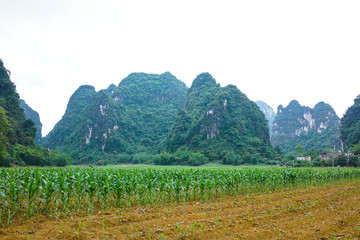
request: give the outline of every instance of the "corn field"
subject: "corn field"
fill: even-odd
[[[42,214],[61,216],[65,216],[70,212],[90,213],[96,211],[100,211],[111,208],[139,206],[158,206],[164,204],[194,201],[204,201],[223,197],[270,191],[295,187],[323,185],[341,181],[360,179],[360,169],[329,168],[325,169],[280,169],[276,168],[260,169],[222,170],[192,169],[110,169],[88,168],[15,168],[13,169],[0,169],[0,224],[9,223],[11,219],[29,217]]]

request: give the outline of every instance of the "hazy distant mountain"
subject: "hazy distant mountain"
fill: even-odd
[[[274,147],[279,146],[285,153],[294,151],[296,145],[301,144],[307,149],[316,148],[316,149],[333,148],[339,149],[340,147],[339,137],[340,133],[340,120],[331,106],[320,101],[313,109],[305,106],[301,106],[297,100],[292,100],[287,107],[279,106],[278,109],[277,114],[273,123],[273,129],[271,137],[271,141]]]
[[[28,105],[25,101],[21,99],[20,102],[20,107],[24,109],[25,115],[27,119],[31,119],[35,124],[36,131],[35,140],[35,144],[40,144],[42,137],[42,124],[40,120],[39,114]]]
[[[268,122],[269,130],[271,136],[272,130],[272,125],[276,115],[272,107],[271,107],[266,103],[262,101],[256,101],[256,103],[260,109],[265,115],[266,118]]]

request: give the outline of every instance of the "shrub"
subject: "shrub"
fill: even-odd
[[[350,156],[349,161],[349,166],[354,167],[358,167],[359,165],[359,158],[356,156]]]
[[[123,154],[117,154],[116,157],[116,163],[131,163],[132,161],[132,157],[131,155],[122,153]]]
[[[346,156],[345,155],[341,155],[335,159],[335,165],[338,165],[342,167],[347,166],[347,161],[348,161]]]
[[[101,166],[105,165],[105,162],[102,160],[98,160],[96,163],[96,165]]]
[[[145,163],[150,164],[148,163],[153,163],[154,159],[153,155],[151,155],[144,153],[137,153],[139,154],[134,154],[132,157],[132,162],[135,164],[141,164]]]

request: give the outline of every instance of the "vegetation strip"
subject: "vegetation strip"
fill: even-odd
[[[354,181],[337,183],[331,185],[316,187],[298,187],[267,193],[256,193],[231,197],[205,202],[193,202],[154,207],[140,206],[125,208],[109,209],[105,211],[97,211],[91,214],[81,214],[74,212],[63,218],[56,219],[48,216],[38,216],[27,219],[13,220],[11,225],[0,228],[0,239],[7,239],[112,239],[360,239],[359,195],[360,189],[359,180]]]
[[[13,169],[0,169],[0,225],[10,224],[12,219],[27,217],[44,214],[60,217],[67,216],[69,212],[89,213],[115,207],[148,206],[155,206],[173,203],[196,201],[202,201],[257,192],[264,192],[294,187],[325,185],[341,181],[360,179],[360,169],[350,168],[304,169],[275,168],[263,169],[218,170],[198,169],[115,169],[81,168],[15,168]]]

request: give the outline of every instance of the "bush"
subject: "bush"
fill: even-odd
[[[312,161],[311,162],[311,166],[314,167],[320,167],[321,165],[321,160],[318,158],[317,158]]]
[[[276,160],[270,160],[265,163],[268,165],[277,165],[282,161]]]
[[[101,166],[105,165],[105,162],[102,160],[98,160],[96,163],[96,165]]]
[[[199,153],[191,153],[189,159],[187,163],[187,165],[195,166],[199,166],[205,164],[207,161],[207,159],[203,154]]]
[[[72,160],[68,155],[64,154],[59,154],[61,155],[57,155],[54,163],[55,165],[56,166],[61,167],[65,167],[66,165],[70,165],[72,161]]]
[[[168,153],[163,153],[156,155],[154,158],[154,163],[157,165],[170,165],[170,154]]]
[[[132,156],[128,154],[123,154],[123,153],[121,154],[117,154],[116,157],[116,163],[131,163],[132,161]]]
[[[222,159],[222,163],[224,164],[233,165],[238,165],[242,163],[243,163],[243,162],[240,156],[235,154],[233,151],[230,151],[226,153],[225,154]]]
[[[151,155],[144,153],[137,153],[139,154],[134,154],[132,157],[132,162],[135,164],[146,164],[153,163],[154,159],[153,155]]]
[[[337,165],[341,167],[343,167],[347,166],[347,161],[348,161],[346,156],[345,155],[341,155],[335,159],[335,165]]]
[[[250,158],[250,163],[254,165],[257,165],[259,160],[260,154],[254,154],[256,155],[252,155]]]
[[[243,155],[242,158],[244,163],[249,164],[251,163],[251,155],[247,153]]]
[[[26,165],[33,166],[45,166],[45,160],[40,157],[41,156],[34,155],[30,153],[24,152],[26,153],[20,153],[19,155],[21,159]]]
[[[349,161],[349,166],[354,167],[358,167],[359,165],[359,160],[358,156],[350,156]]]
[[[184,150],[178,150],[175,154],[165,153],[163,153],[153,156],[153,162],[157,165],[184,165],[197,166],[205,164],[208,160],[202,153],[194,153]]]
[[[1,154],[0,157],[0,167],[9,167],[11,166],[10,161],[8,154],[4,153],[6,154]]]
[[[60,157],[58,158],[57,158],[55,162],[55,166],[61,167],[65,167],[67,164],[66,163],[66,159],[65,159],[61,157]]]
[[[285,156],[285,160],[288,161],[294,161],[296,159],[294,155],[292,154],[288,154]]]

